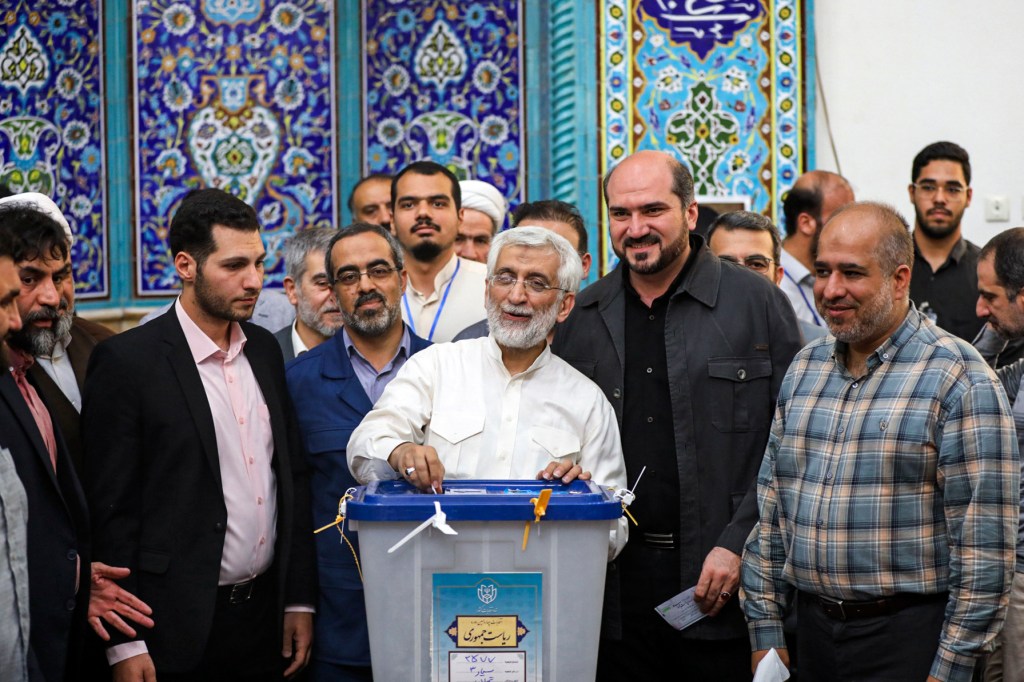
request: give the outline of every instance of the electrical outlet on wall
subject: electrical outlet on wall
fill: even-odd
[[[1009,211],[1009,202],[1006,196],[1000,195],[990,195],[986,197],[985,210],[985,220],[989,222],[1006,222],[1010,220]]]

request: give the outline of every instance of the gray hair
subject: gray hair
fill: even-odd
[[[574,293],[578,290],[582,277],[582,264],[580,256],[567,240],[554,232],[537,226],[520,225],[513,229],[503,231],[496,236],[492,243],[487,262],[487,278],[493,275],[499,255],[505,246],[520,246],[528,248],[547,249],[552,250],[558,255],[560,263],[557,273],[558,285],[564,292]]]
[[[298,232],[286,240],[284,248],[285,274],[296,282],[300,281],[306,272],[306,257],[311,253],[324,254],[332,238],[336,233],[335,229],[327,227],[312,227]]]

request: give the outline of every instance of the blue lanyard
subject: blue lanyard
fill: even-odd
[[[803,300],[805,305],[811,311],[815,325],[821,327],[823,324],[817,313],[814,305],[807,299],[806,294],[802,287],[789,272],[784,270],[784,275],[795,285]]]
[[[437,311],[434,317],[427,340],[432,341],[437,325],[442,313],[452,286],[458,274],[461,264],[461,259],[457,258],[455,270],[444,292]],[[406,320],[412,330],[413,334],[417,334],[415,324],[408,302],[407,294],[403,292],[403,304],[406,315]]]

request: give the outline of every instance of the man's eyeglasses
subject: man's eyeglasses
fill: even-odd
[[[752,255],[745,258],[742,262],[732,256],[722,255],[719,259],[742,265],[749,269],[759,273],[767,273],[771,264],[775,260],[759,255]]]
[[[378,265],[368,269],[365,271],[347,270],[336,275],[335,282],[346,287],[356,286],[364,274],[373,281],[378,282],[387,280],[397,269],[393,267],[385,265]]]
[[[528,292],[539,295],[551,290],[566,291],[565,289],[549,285],[539,278],[531,277],[521,280],[508,273],[501,273],[490,277],[489,280],[492,286],[505,290],[511,290],[518,282],[522,281],[524,287]]]
[[[946,196],[954,199],[962,196],[967,189],[962,185],[957,183],[948,183],[944,185],[926,181],[912,184],[926,199],[935,196],[940,189]]]

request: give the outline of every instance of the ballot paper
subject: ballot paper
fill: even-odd
[[[658,614],[677,630],[683,630],[707,616],[699,608],[694,599],[695,586],[680,593],[659,605],[655,609]]]
[[[789,671],[783,663],[776,650],[773,647],[762,659],[758,665],[752,682],[784,682],[789,679],[790,675]]]

